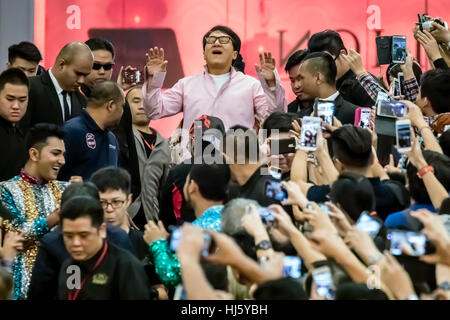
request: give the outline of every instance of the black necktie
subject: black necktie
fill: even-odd
[[[66,98],[67,98],[68,91],[62,91],[63,98],[64,116],[64,121],[66,121],[70,119],[70,111],[68,103]],[[69,96],[70,98],[70,95]]]

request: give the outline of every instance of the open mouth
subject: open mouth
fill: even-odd
[[[56,171],[54,172],[59,172],[60,168],[59,166],[54,166],[56,167],[52,167],[52,170]]]
[[[221,55],[223,53],[222,50],[217,49],[213,49],[215,50],[212,50],[212,54],[217,55]]]

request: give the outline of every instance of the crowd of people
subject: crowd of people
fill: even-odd
[[[433,22],[430,29],[417,24],[413,35],[427,53],[431,69],[425,72],[407,49],[402,56],[404,63],[390,63],[384,79],[366,71],[359,52],[346,48],[339,33],[328,29],[311,35],[306,48],[292,53],[284,67],[296,99],[288,104],[271,52],[260,54],[260,65],[256,65],[257,79],[246,75],[239,36],[227,26],[216,26],[203,35],[202,46],[205,63],[203,72],[179,80],[172,88],[162,90],[170,61],[165,60],[164,48],[154,47],[143,57],[145,76],[141,83],[128,78],[137,68],[121,66],[118,79],[112,80],[116,47],[108,40],[97,38],[65,44],[48,71],[39,65],[42,58],[37,46],[25,41],[10,47],[7,68],[0,76],[0,299],[28,300],[243,300],[450,300],[450,33],[441,19],[428,17]],[[181,113],[184,117],[172,135],[166,140],[151,125],[151,121]],[[378,110],[385,100],[407,111],[399,117],[385,117]],[[322,101],[332,106],[329,122],[320,117],[318,128],[311,129]],[[396,120],[408,120],[407,135],[400,146]],[[366,125],[362,119],[364,107],[370,114]],[[400,91],[394,89],[401,72]]]

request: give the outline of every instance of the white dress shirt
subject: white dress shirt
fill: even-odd
[[[52,69],[50,67],[49,72],[49,74],[51,79],[54,86],[60,102],[60,106],[62,111],[63,122],[65,122],[66,121],[65,116],[63,98],[64,98],[62,92],[64,91],[59,84],[57,80],[52,73]],[[70,92],[68,92],[68,94],[66,96],[66,100],[68,104],[70,114],[72,113],[71,106]]]

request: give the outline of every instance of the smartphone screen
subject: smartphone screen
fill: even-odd
[[[405,63],[406,57],[406,37],[404,36],[392,36],[392,62],[401,64]]]
[[[376,101],[376,105],[377,105],[382,101],[389,101],[390,99],[388,94],[382,91],[379,91],[377,97]]]
[[[406,107],[403,103],[390,101],[382,101],[378,106],[378,110],[377,114],[381,116],[396,118],[400,118],[404,116],[406,113],[407,108]]]
[[[397,97],[401,95],[400,83],[399,83],[398,79],[394,79],[393,86],[393,95]]]
[[[322,297],[324,297],[329,300],[333,300],[335,296],[335,290],[332,277],[331,271],[328,266],[324,266],[313,270],[313,279],[316,285],[317,289],[317,294]]]
[[[334,108],[334,102],[326,101],[328,102],[322,101],[318,101],[317,104],[317,116],[321,118],[324,122],[326,124],[331,125],[333,124]]]
[[[391,254],[397,256],[401,255],[414,256],[420,256],[426,254],[426,235],[414,232],[398,231],[393,231],[387,234],[387,238],[390,242],[390,250]]]
[[[321,118],[315,117],[303,117],[301,133],[300,144],[300,148],[304,150],[308,150],[312,151],[317,149],[317,133],[320,128]]]
[[[265,188],[265,194],[267,197],[282,201],[288,198],[288,195],[286,189],[282,186],[280,182],[272,181],[266,181]]]
[[[283,276],[286,277],[296,278],[297,279],[301,277],[301,268],[302,262],[300,258],[296,256],[285,256],[284,259],[283,272]]]
[[[363,128],[370,128],[370,124],[371,110],[370,108],[362,108],[361,111],[359,125],[359,127]]]
[[[402,72],[399,72],[398,74],[399,90],[399,95],[404,95],[404,76]]]
[[[170,248],[172,251],[176,251],[177,250],[180,243],[181,235],[181,229],[179,228],[175,228],[172,233],[171,235]]]
[[[258,207],[258,212],[264,225],[268,226],[272,226],[275,220],[275,219],[271,210],[267,208],[261,207],[259,209]]]
[[[410,150],[411,146],[411,133],[410,124],[409,120],[401,120],[396,122],[397,147],[399,152],[403,151],[404,152]]]
[[[381,223],[375,219],[370,216],[367,212],[362,212],[356,224],[356,228],[365,232],[369,233],[372,239],[377,235],[381,227]]]
[[[327,205],[320,203],[319,206],[322,210],[323,211],[328,214],[330,214],[329,211],[329,207]]]

